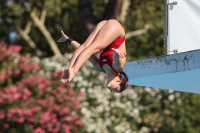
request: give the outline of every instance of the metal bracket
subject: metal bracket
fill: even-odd
[[[178,54],[178,49],[174,49],[173,51],[169,51],[167,52],[172,52],[176,54],[177,52]]]
[[[176,1],[171,2],[173,3],[168,3],[168,5],[177,5],[179,3]]]
[[[163,41],[164,45],[163,44],[164,50],[164,54],[166,54],[166,55],[171,52],[176,53],[178,53],[178,49],[176,49],[172,51],[167,51],[169,50],[168,41],[168,9],[169,7],[168,6],[174,7],[173,6],[178,4],[178,2],[176,1],[172,1],[174,2],[169,3],[169,0],[164,0],[164,6],[165,4],[164,9],[164,37]]]

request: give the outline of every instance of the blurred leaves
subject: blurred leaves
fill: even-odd
[[[18,1],[10,0],[11,1],[4,0],[0,6],[1,12],[0,16],[1,20],[0,27],[0,40],[5,40],[8,44],[13,42],[19,44],[23,46],[23,53],[31,53],[31,55],[38,55],[37,50],[41,51],[43,57],[47,57],[51,56],[55,54],[54,49],[51,45],[55,45],[53,46],[56,47],[56,42],[60,37],[60,31],[64,30],[66,34],[75,39],[82,44],[88,35],[99,21],[112,18],[117,19],[121,22],[125,29],[126,33],[142,29],[147,25],[151,27],[146,33],[137,35],[130,38],[126,40],[127,47],[127,51],[129,56],[128,61],[130,61],[147,57],[151,57],[161,55],[163,54],[163,47],[164,7],[164,2],[159,0],[153,1],[140,1],[136,0],[132,1],[128,0],[120,1],[122,0],[111,0],[101,1],[93,0],[95,1],[83,0],[80,1],[76,0],[67,0],[69,1],[61,0],[50,0],[39,1],[29,0]],[[37,26],[38,25],[31,15],[32,11],[38,19],[42,20],[41,17],[44,9],[47,13],[44,19],[45,21],[45,25],[41,27]],[[26,38],[19,32],[19,28],[22,30],[26,30],[26,25],[31,22],[30,33],[26,33],[30,38]],[[58,45],[60,51],[63,54],[67,52],[70,53],[72,52],[72,48],[68,46],[64,45]],[[30,45],[32,41],[36,46],[35,48]],[[122,10],[122,6],[127,8]],[[11,37],[11,33],[16,37]],[[126,3],[126,7],[122,5]],[[125,13],[125,16],[121,15]]]

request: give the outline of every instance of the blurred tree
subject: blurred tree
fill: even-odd
[[[17,42],[21,42],[22,45],[25,40],[26,44],[30,45],[23,51],[31,52],[29,51],[32,50],[31,53],[36,53],[36,55],[41,56],[41,54],[48,56],[53,54],[54,55],[59,55],[61,54],[56,42],[53,37],[53,33],[51,32],[55,32],[56,28],[56,20],[60,21],[61,23],[62,18],[63,17],[59,15],[64,13],[63,12],[67,11],[67,5],[71,3],[65,2],[64,4],[64,0],[45,1],[41,0],[37,1],[31,0],[32,1],[21,0],[17,1],[11,0],[6,0],[1,6],[1,12],[2,26],[0,26],[6,29],[6,30],[10,29],[9,33],[11,33],[15,34],[19,36],[20,35],[21,36],[16,39],[11,37],[13,36],[4,35],[1,37],[7,38],[6,41],[9,41],[9,36],[11,41]],[[59,20],[57,19],[56,18],[56,17],[60,19]],[[51,20],[55,19],[54,21]],[[48,52],[51,51],[50,53]]]
[[[32,0],[2,0],[0,7],[0,26],[1,30],[0,32],[1,40],[5,40],[7,42],[22,44],[24,53],[31,53],[32,55],[45,56],[59,55],[67,51],[71,52],[71,48],[64,45],[57,46],[56,42],[60,35],[60,30],[64,30],[68,34],[82,43],[98,22],[104,19],[111,19],[111,18],[119,20],[125,28],[126,32],[128,52],[131,56],[128,60],[134,60],[140,58],[151,56],[161,55],[162,53],[163,23],[163,2],[158,0],[154,1],[142,1],[133,0],[135,1],[125,0],[106,0],[102,1],[92,0],[94,1],[86,0],[81,0],[77,1],[71,0],[65,1],[67,0],[40,0],[36,1]],[[132,36],[139,36],[133,39]]]

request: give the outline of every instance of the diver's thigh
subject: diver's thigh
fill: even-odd
[[[104,24],[102,28],[99,30],[92,43],[91,44],[92,46],[90,47],[97,49],[102,50],[106,48],[108,46],[114,41],[118,38],[122,36],[124,36],[125,33],[123,27],[119,24],[120,23],[114,20],[109,20],[108,22]]]
[[[108,21],[106,20],[99,22],[95,28],[86,40],[83,45],[86,47],[90,45],[99,31],[106,23]]]

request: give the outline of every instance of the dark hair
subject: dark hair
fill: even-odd
[[[120,80],[122,80],[122,82],[120,84],[120,92],[121,92],[126,89],[126,88],[128,85],[128,78],[127,74],[123,71],[121,71],[119,75]]]

